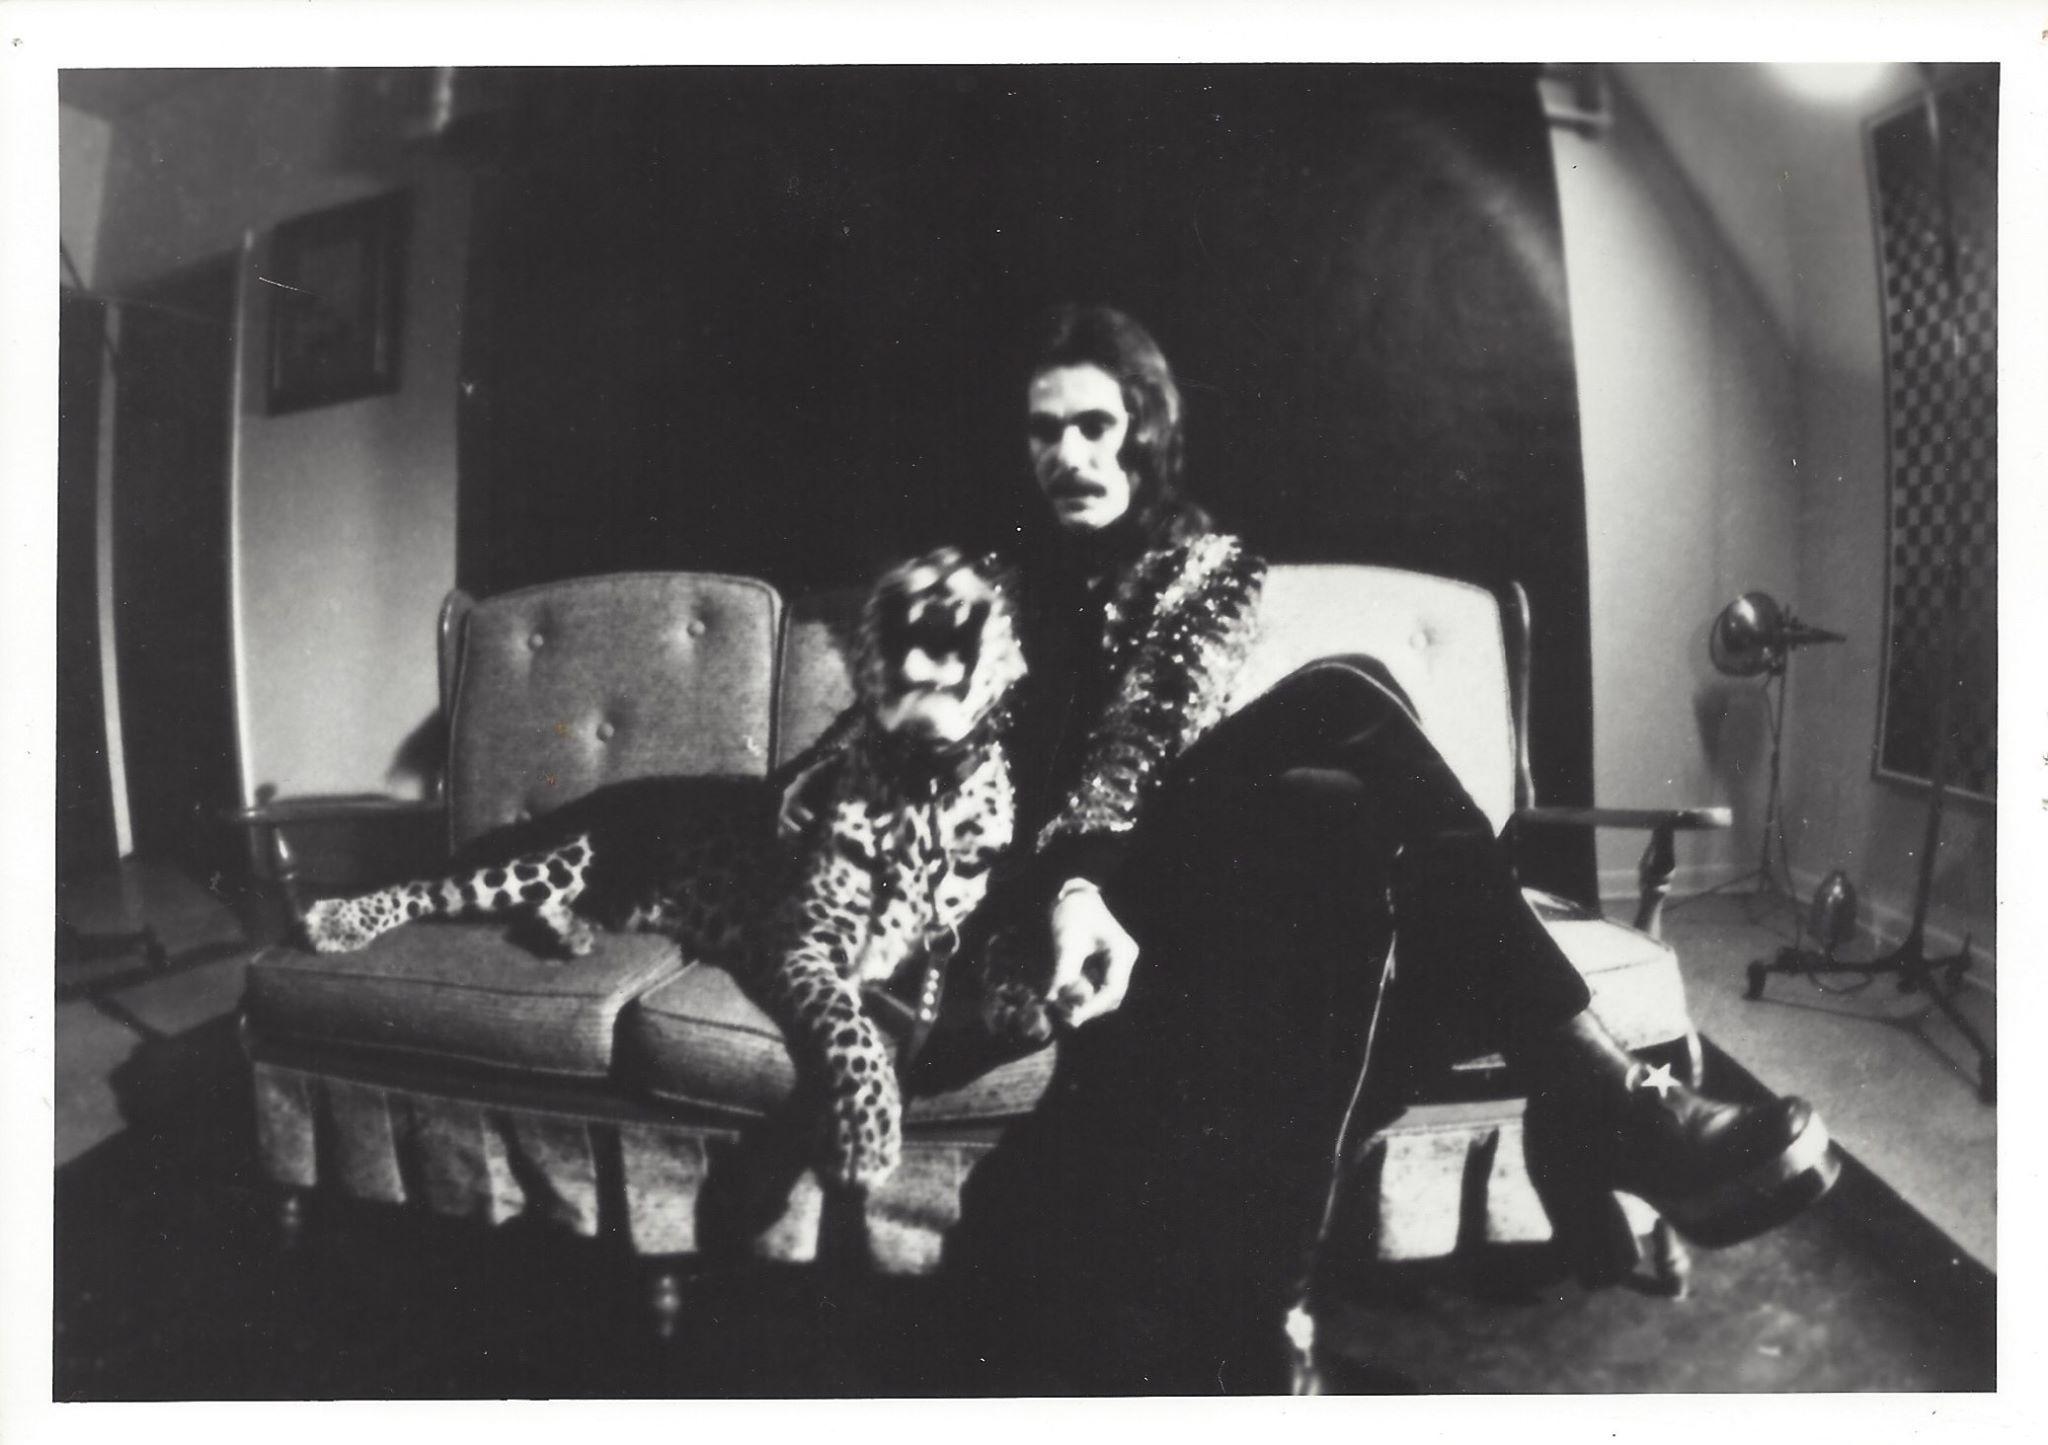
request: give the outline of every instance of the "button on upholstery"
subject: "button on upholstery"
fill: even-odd
[[[615,733],[616,727],[610,720],[600,722],[596,730],[596,735],[600,741],[609,741]]]
[[[540,631],[536,630],[530,636],[528,640],[529,649],[538,650],[545,645],[545,637]]]
[[[707,630],[707,626],[702,618],[693,618],[686,625],[685,631],[692,638],[702,637]]]

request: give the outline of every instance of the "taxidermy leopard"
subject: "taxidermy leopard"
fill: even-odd
[[[352,951],[411,919],[522,914],[543,925],[549,949],[574,956],[591,950],[594,926],[663,933],[679,941],[687,958],[720,962],[749,984],[783,1029],[800,1072],[824,1103],[816,1163],[822,1178],[861,1191],[884,1180],[901,1158],[901,1093],[884,1026],[914,1047],[932,1021],[961,926],[986,894],[991,867],[1013,839],[1013,786],[999,735],[1007,701],[1024,670],[1006,578],[993,565],[945,548],[892,569],[873,587],[863,612],[854,671],[856,702],[812,748],[773,779],[662,778],[604,787],[537,820],[480,839],[446,876],[312,905],[304,919],[305,938],[320,952]],[[810,819],[796,837],[777,837],[783,785],[792,776]]]

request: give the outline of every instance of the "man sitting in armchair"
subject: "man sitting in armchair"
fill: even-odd
[[[1648,1200],[1685,1235],[1712,1246],[1754,1237],[1820,1197],[1834,1178],[1826,1131],[1804,1100],[1744,1107],[1713,1102],[1624,1050],[1589,1011],[1587,986],[1524,900],[1491,827],[1422,730],[1390,673],[1371,658],[1328,659],[1300,670],[1233,715],[1224,706],[1255,629],[1264,564],[1237,538],[1220,533],[1182,487],[1181,398],[1166,359],[1142,326],[1113,309],[1064,306],[1050,318],[1025,381],[1028,457],[1047,512],[1018,550],[1028,674],[1014,732],[1021,860],[1000,890],[1006,929],[1035,936],[1050,957],[1049,996],[1067,1031],[1052,1091],[975,1172],[949,1258],[989,1347],[1052,1351],[1104,1388],[1176,1389],[1147,1366],[1146,1329],[1187,1388],[1262,1392],[1305,1387],[1308,1277],[1330,1209],[1345,1132],[1377,1036],[1415,1052],[1475,1039],[1500,1052],[1528,1095],[1530,1153],[1551,1175],[1551,1209],[1600,1208],[1620,1188]]]

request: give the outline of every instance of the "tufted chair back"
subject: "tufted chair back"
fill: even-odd
[[[785,628],[778,690],[775,765],[779,767],[811,743],[855,698],[850,664],[866,589],[852,588],[806,595],[790,601]]]
[[[654,774],[763,775],[770,755],[781,603],[774,590],[761,581],[704,574],[640,573],[594,577],[539,585],[444,611],[451,693],[449,783],[451,841],[457,846],[494,827],[537,815],[605,784]]]
[[[1232,708],[1256,697],[1294,669],[1323,656],[1363,653],[1376,657],[1389,669],[1415,706],[1427,734],[1498,832],[1505,827],[1516,806],[1519,753],[1500,604],[1489,591],[1476,585],[1396,568],[1348,564],[1285,564],[1271,567],[1262,602],[1260,638],[1233,691]]]

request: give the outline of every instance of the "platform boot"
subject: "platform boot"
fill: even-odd
[[[1574,1181],[1581,1190],[1631,1193],[1653,1206],[1683,1237],[1705,1247],[1733,1246],[1786,1222],[1827,1193],[1841,1167],[1821,1118],[1805,1100],[1793,1096],[1753,1105],[1710,1100],[1674,1078],[1668,1066],[1651,1067],[1624,1050],[1589,1010],[1563,1025],[1525,1041],[1508,1056],[1531,1093],[1524,1130],[1533,1174]]]

